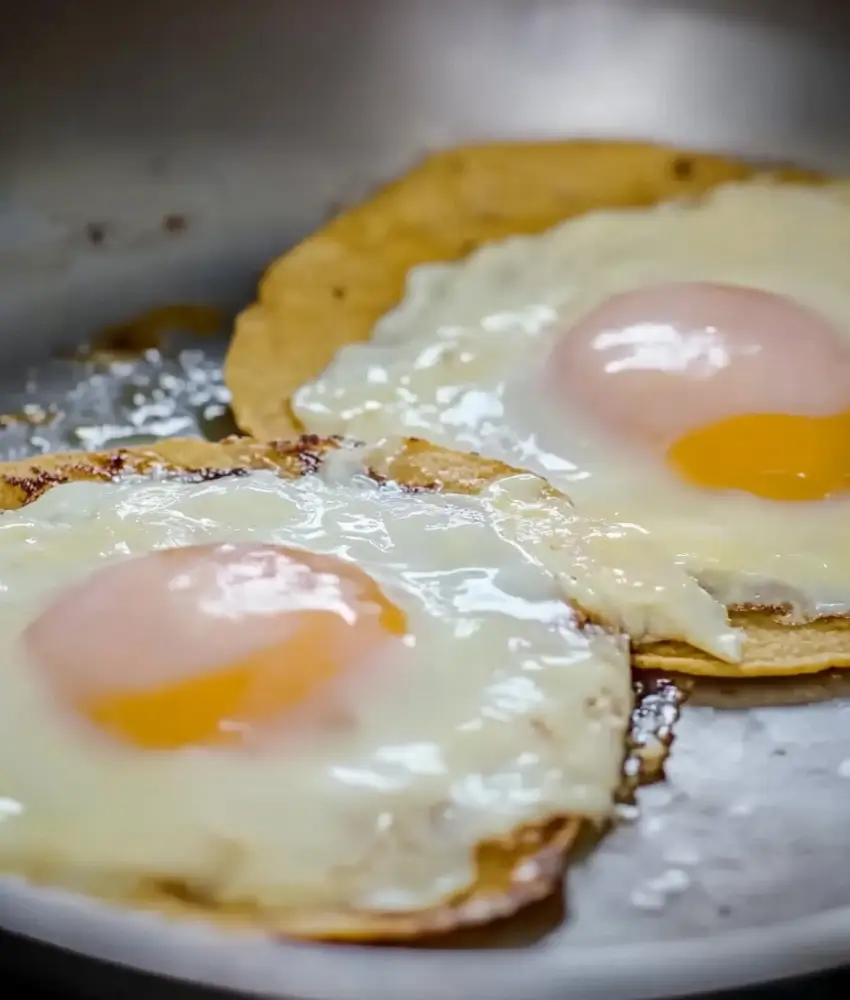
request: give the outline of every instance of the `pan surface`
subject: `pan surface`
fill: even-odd
[[[226,434],[230,429],[219,368],[229,316],[251,298],[260,267],[325,217],[430,149],[476,138],[594,136],[649,139],[850,172],[850,14],[829,3],[456,2],[449,6],[421,0],[314,0],[310,5],[216,0],[158,0],[116,7],[102,0],[79,6],[34,0],[5,12],[0,41],[0,85],[7,96],[0,111],[0,412],[21,416],[0,425],[0,458],[65,447],[97,447],[177,433]],[[115,916],[82,902],[5,883],[0,888],[0,924],[8,930],[147,972],[268,996],[322,1000],[455,1000],[485,994],[493,1000],[669,997],[803,974],[850,961],[850,685],[830,677],[769,686],[698,685],[681,714],[665,783],[645,788],[611,837],[571,869],[565,900],[446,949],[331,949],[218,937],[200,927],[166,928],[147,916]],[[109,346],[141,348],[126,355],[69,360],[69,351],[107,329]],[[161,344],[158,332],[176,328],[186,335]]]

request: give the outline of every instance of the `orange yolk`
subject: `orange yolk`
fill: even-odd
[[[646,288],[613,297],[585,317],[556,342],[546,374],[550,391],[580,405],[620,441],[656,450],[684,480],[703,488],[745,491],[770,500],[819,500],[850,489],[850,343],[825,318],[791,299],[755,289],[706,283],[683,283]]]
[[[344,696],[345,680],[388,652],[406,634],[406,615],[387,599],[375,581],[356,566],[330,556],[269,545],[207,545],[159,551],[108,566],[58,596],[24,634],[30,658],[62,700],[92,724],[113,737],[149,750],[239,743],[313,705],[333,708],[334,696]]]
[[[767,499],[793,501],[820,500],[850,489],[850,410],[833,416],[816,417],[782,414],[749,414],[727,418],[690,432],[674,443],[668,451],[668,460],[681,476],[695,485],[706,488],[726,490],[743,490]]]

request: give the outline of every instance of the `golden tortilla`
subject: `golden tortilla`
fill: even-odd
[[[522,827],[506,838],[479,846],[476,882],[451,900],[423,911],[404,913],[379,913],[350,910],[265,913],[255,908],[233,906],[224,908],[174,883],[150,885],[132,904],[175,918],[200,920],[234,928],[249,928],[275,934],[321,940],[380,941],[413,939],[494,921],[550,894],[559,884],[566,868],[568,851],[585,821],[579,817],[554,816],[541,823]],[[274,469],[292,478],[316,470],[326,452],[340,443],[306,436],[298,441],[261,444],[250,439],[231,438],[220,443],[181,439],[106,453],[74,453],[47,455],[35,459],[0,464],[0,508],[12,509],[22,506],[58,483],[82,479],[110,479],[120,474],[164,472],[210,479],[247,469]],[[375,475],[397,478],[414,488],[440,487],[450,491],[471,493],[509,470],[506,466],[414,444]]]
[[[827,617],[801,624],[789,624],[785,619],[785,608],[730,608],[730,618],[733,624],[745,629],[746,639],[743,664],[735,668],[681,642],[664,641],[638,647],[633,653],[633,665],[640,668],[708,677],[770,677],[777,678],[819,673],[835,668],[850,668],[850,617]]]
[[[470,146],[435,154],[402,178],[380,190],[366,202],[342,213],[270,266],[260,284],[258,301],[239,315],[225,365],[225,379],[233,397],[233,410],[240,429],[262,439],[284,438],[300,431],[289,407],[289,398],[301,384],[317,376],[343,345],[368,339],[377,320],[401,299],[408,270],[420,263],[457,260],[489,242],[513,235],[539,233],[564,220],[595,209],[649,206],[662,200],[699,195],[725,182],[744,180],[764,171],[726,158],[637,143],[571,141],[539,144],[517,143]],[[770,173],[782,181],[816,181],[815,174],[789,169]]]

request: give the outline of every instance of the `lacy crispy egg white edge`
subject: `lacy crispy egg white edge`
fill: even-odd
[[[764,176],[783,183],[816,183],[824,179],[815,173],[791,168],[768,171],[727,158],[640,143],[568,142],[538,144],[514,143],[464,147],[437,154],[357,207],[346,211],[271,265],[260,284],[258,301],[238,316],[225,367],[225,377],[233,397],[233,410],[241,428],[260,437],[280,437],[300,432],[288,401],[301,384],[319,375],[342,345],[367,339],[376,322],[401,299],[408,270],[421,263],[458,260],[486,243],[513,235],[539,233],[564,220],[595,209],[649,206],[665,200],[703,194],[724,183]],[[788,676],[850,666],[850,620],[835,618],[794,626],[784,621],[785,608],[730,608],[731,620],[747,634],[743,664],[728,664],[679,642],[650,643],[636,653],[637,667],[719,677]]]
[[[640,143],[569,141],[548,143],[512,143],[470,146],[438,153],[361,204],[341,214],[269,266],[261,282],[257,301],[238,317],[225,365],[225,380],[232,394],[232,407],[240,429],[261,439],[285,438],[302,431],[290,410],[289,398],[305,382],[317,377],[343,345],[368,339],[376,322],[401,299],[408,270],[422,263],[458,261],[484,244],[514,235],[540,233],[569,218],[598,209],[650,206],[664,200],[701,195],[724,183],[765,175],[786,182],[816,182],[816,174],[788,168],[769,172],[727,158]]]
[[[479,845],[477,880],[453,900],[416,913],[369,914],[352,911],[294,914],[278,921],[250,909],[213,907],[200,898],[188,897],[180,886],[154,885],[132,903],[169,917],[200,920],[235,929],[248,927],[269,933],[320,940],[381,941],[402,940],[443,933],[466,926],[480,925],[507,916],[553,892],[566,870],[568,853],[584,822],[581,818],[563,816],[517,829],[509,838]],[[243,470],[269,469],[294,478],[317,470],[325,454],[341,446],[341,442],[308,436],[296,441],[264,443],[234,437],[219,443],[177,438],[154,445],[102,453],[73,453],[46,455],[34,460],[0,463],[0,509],[20,508],[56,484],[83,479],[107,480],[122,474],[164,474],[211,479]],[[449,492],[473,493],[500,476],[515,471],[504,465],[412,442],[380,469],[370,470],[378,480],[392,479],[414,489],[442,489]]]

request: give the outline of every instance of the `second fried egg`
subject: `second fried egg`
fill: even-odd
[[[414,434],[534,470],[568,493],[582,511],[642,527],[724,604],[785,605],[795,620],[850,612],[850,270],[850,198],[842,185],[813,188],[757,183],[724,187],[700,201],[618,212],[597,212],[567,222],[538,237],[519,237],[486,247],[461,263],[414,268],[402,303],[377,325],[371,343],[346,346],[323,375],[297,392],[292,409],[307,430],[373,439],[392,433]]]

